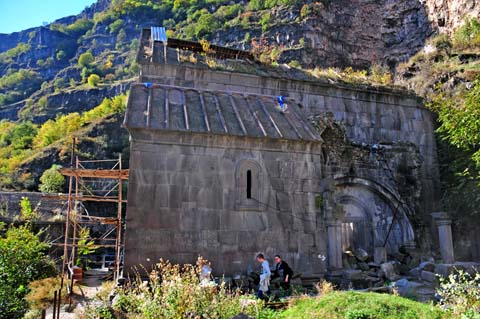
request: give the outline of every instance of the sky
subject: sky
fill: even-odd
[[[85,7],[95,2],[95,0],[0,0],[0,33],[9,33],[19,31],[33,27],[40,26],[45,22],[49,23],[55,20],[63,17],[80,13]]]

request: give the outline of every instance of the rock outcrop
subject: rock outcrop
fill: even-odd
[[[480,15],[480,2],[476,0],[424,0],[424,5],[427,10],[429,19],[433,27],[444,33],[451,33],[463,23],[465,17],[474,17],[478,18]]]

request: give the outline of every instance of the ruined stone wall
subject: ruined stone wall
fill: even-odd
[[[7,218],[14,218],[20,214],[20,203],[22,198],[27,197],[30,201],[32,208],[37,210],[40,214],[41,218],[46,219],[51,218],[62,211],[66,206],[65,201],[57,199],[43,197],[48,194],[36,192],[0,192],[0,216]]]
[[[125,270],[140,264],[147,266],[158,261],[160,257],[179,263],[192,263],[200,255],[211,261],[215,275],[245,274],[249,270],[257,270],[256,253],[263,252],[271,260],[274,254],[281,254],[297,272],[321,275],[325,270],[326,243],[322,215],[315,203],[315,197],[320,193],[322,156],[319,142],[292,142],[224,136],[209,136],[201,134],[132,130],[131,156],[126,231]],[[242,202],[244,186],[242,168],[244,164],[254,172],[252,201]]]

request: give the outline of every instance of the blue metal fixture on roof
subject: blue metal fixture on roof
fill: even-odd
[[[151,32],[152,40],[154,41],[158,41],[166,43],[167,41],[166,29],[164,27],[152,26],[151,28]]]
[[[279,105],[282,112],[285,112],[287,108],[287,106],[284,100],[284,96],[278,96],[277,99],[277,101]]]

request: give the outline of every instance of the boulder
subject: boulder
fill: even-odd
[[[422,302],[429,302],[435,299],[435,295],[436,291],[435,288],[426,286],[427,287],[422,287],[418,288],[415,295],[414,296],[417,301]]]
[[[349,269],[350,270],[345,270],[343,273],[343,278],[350,281],[358,280],[363,278],[364,276],[361,270],[357,270]]]
[[[420,278],[421,273],[422,269],[421,271],[420,267],[415,267],[417,268],[414,268],[409,271],[409,275],[415,278]]]
[[[359,262],[358,264],[358,268],[363,271],[369,271],[370,269],[370,268],[367,263],[363,262]]]
[[[425,271],[421,271],[421,279],[431,283],[436,283],[438,282],[438,278],[436,274],[432,272],[430,272],[423,270]]]
[[[410,270],[410,269],[407,265],[403,264],[400,264],[399,267],[399,271],[401,275],[408,275]]]
[[[353,268],[349,261],[349,259],[347,255],[343,254],[342,259],[343,268],[346,269],[351,269]]]
[[[412,281],[410,281],[406,279],[401,279],[396,282],[395,282],[393,286],[395,287],[400,295],[404,297],[412,297],[416,298],[419,289],[426,286],[423,284],[418,282]]]
[[[389,280],[391,281],[395,281],[399,279],[398,268],[395,262],[391,261],[392,262],[388,262],[381,264],[381,270],[385,273],[385,277]]]
[[[361,248],[357,248],[354,252],[355,257],[359,260],[359,261],[364,262],[369,258],[369,256],[368,252]]]
[[[456,268],[454,264],[437,264],[435,267],[435,273],[445,278],[449,276],[451,274],[459,270]]]
[[[399,291],[400,293],[400,289],[407,287],[407,286],[409,282],[407,279],[403,278],[397,281],[392,283],[392,286],[397,288]]]
[[[420,270],[426,270],[424,271],[434,272],[435,270],[435,264],[431,262],[427,261],[425,262],[421,262],[419,266]]]

